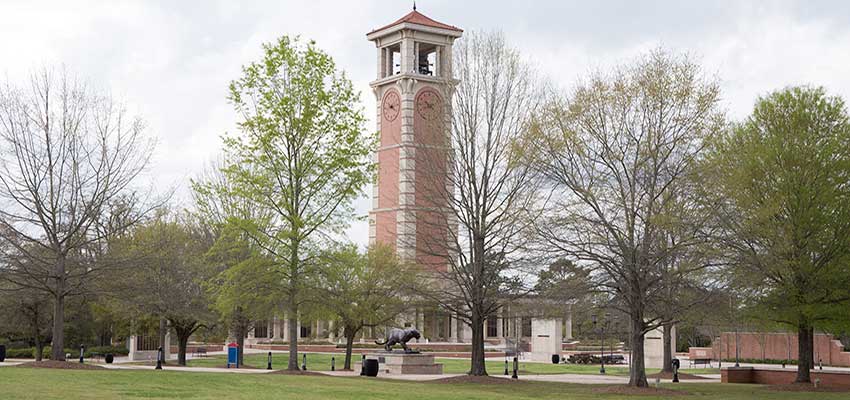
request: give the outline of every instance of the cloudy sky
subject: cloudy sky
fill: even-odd
[[[149,178],[162,187],[175,186],[185,199],[187,182],[219,153],[221,133],[234,130],[235,115],[225,99],[228,82],[238,77],[241,65],[260,58],[260,45],[282,35],[297,35],[316,40],[359,87],[367,117],[374,115],[375,100],[367,83],[375,77],[375,49],[365,38],[366,32],[391,22],[410,11],[412,2],[399,0],[149,1],[58,1],[52,2],[0,0],[0,76],[13,82],[21,82],[34,68],[62,64],[98,87],[109,91],[147,121],[149,133],[159,141]],[[733,118],[745,117],[757,96],[788,85],[804,84],[823,85],[831,92],[850,100],[850,1],[577,1],[419,0],[418,10],[434,19],[469,30],[499,30],[560,87],[568,88],[589,71],[624,63],[643,52],[659,46],[694,55],[710,73],[722,81],[724,105]],[[353,225],[349,235],[356,243],[366,243],[368,230],[365,221]],[[364,216],[368,211],[368,200],[358,201],[358,209]]]

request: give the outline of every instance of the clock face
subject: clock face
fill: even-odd
[[[434,92],[429,90],[422,93],[417,97],[416,107],[417,111],[422,118],[426,120],[433,120],[439,117],[440,113],[440,105],[441,101],[438,95]]]
[[[398,116],[400,112],[400,98],[397,92],[391,91],[384,99],[382,109],[382,113],[385,120],[390,121],[394,121]]]

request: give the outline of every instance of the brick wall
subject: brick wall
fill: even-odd
[[[797,335],[793,333],[776,333],[742,332],[738,334],[739,357],[746,359],[766,359],[781,360],[798,358],[797,343]],[[850,352],[843,351],[843,345],[830,334],[816,334],[814,340],[814,352],[815,362],[822,360],[824,365],[839,366],[850,366]],[[733,359],[736,355],[735,332],[723,332],[720,338],[714,339],[711,353],[711,358]],[[706,348],[694,348],[688,351],[692,358],[696,352],[706,351]]]
[[[796,368],[775,369],[744,367],[736,368],[732,367],[721,369],[721,382],[726,383],[746,383],[775,385],[790,384],[794,382],[797,373]],[[813,381],[820,380],[819,385],[826,387],[843,388],[850,389],[850,372],[838,371],[829,371],[811,370],[811,377]]]

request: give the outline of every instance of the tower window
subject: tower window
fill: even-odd
[[[417,73],[424,75],[438,76],[438,46],[425,43],[417,43],[417,47],[418,51],[417,56]]]
[[[382,58],[381,77],[387,77],[401,73],[401,59],[402,61],[400,43],[382,48]]]

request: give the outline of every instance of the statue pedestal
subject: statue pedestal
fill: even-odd
[[[434,355],[424,354],[386,353],[375,353],[366,355],[366,359],[377,359],[379,362],[379,371],[383,373],[395,375],[441,375],[443,372],[443,364],[434,363]]]

